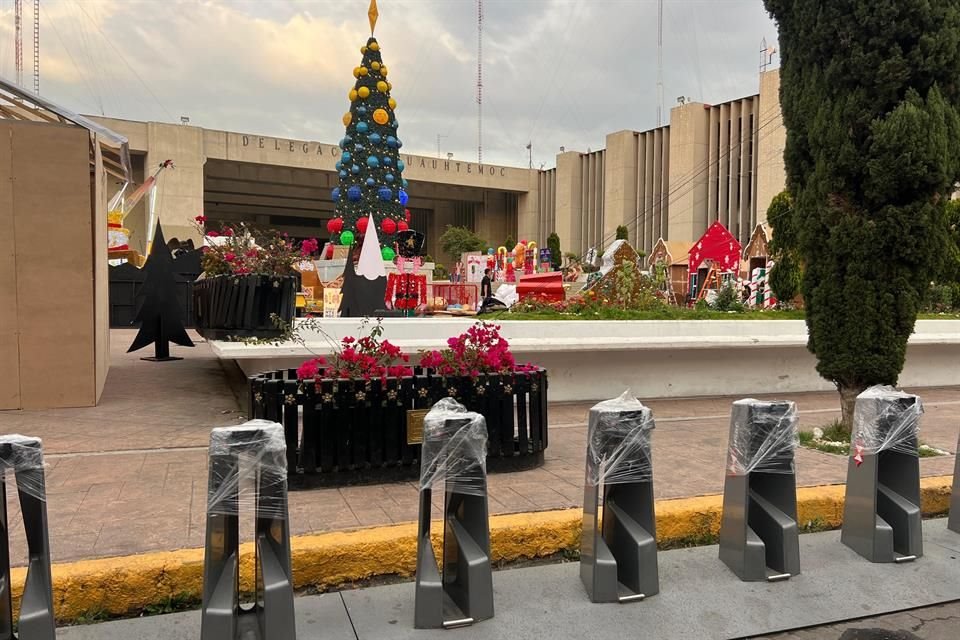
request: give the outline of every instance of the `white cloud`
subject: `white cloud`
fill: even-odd
[[[41,93],[74,109],[133,119],[170,121],[187,114],[199,126],[334,141],[342,135],[340,117],[347,108],[353,70],[369,32],[365,0],[44,0],[42,18]],[[656,125],[656,5],[651,2],[596,2],[592,0],[486,0],[484,37],[485,161],[525,165],[527,141],[533,139],[535,162],[551,164],[558,149],[601,148],[606,133],[626,128],[642,130]],[[410,152],[435,153],[438,133],[443,149],[466,159],[476,155],[476,4],[471,0],[393,0],[381,3],[377,30],[399,105],[400,132]],[[664,95],[667,111],[679,94],[714,103],[756,92],[760,39],[775,39],[775,29],[758,0],[689,0],[667,3],[664,31]],[[0,0],[0,74],[12,78],[12,16],[10,3]]]

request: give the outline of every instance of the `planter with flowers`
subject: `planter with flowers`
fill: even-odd
[[[238,338],[274,338],[282,335],[281,324],[291,324],[294,317],[299,278],[295,265],[317,251],[317,241],[312,239],[297,243],[286,236],[273,233],[253,235],[243,224],[236,228],[225,226],[218,231],[205,229],[206,218],[198,215],[196,222],[205,239],[202,261],[203,273],[193,286],[194,321],[197,332],[208,339],[219,340]]]
[[[382,327],[378,322],[362,338],[345,337],[331,356],[311,359],[298,368],[263,374],[250,378],[250,416],[282,422],[287,436],[288,468],[296,486],[336,485],[417,477],[420,449],[415,428],[418,417],[443,397],[454,397],[469,409],[485,416],[488,432],[488,470],[497,471],[527,469],[541,465],[547,445],[547,372],[540,367],[516,363],[507,343],[495,325],[479,322],[462,335],[448,339],[445,349],[420,353],[414,360],[382,337]]]

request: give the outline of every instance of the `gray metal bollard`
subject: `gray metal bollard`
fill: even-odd
[[[778,401],[769,402],[746,399],[733,403],[719,545],[719,558],[743,581],[776,581],[800,574],[800,566],[794,462],[794,451],[798,441],[797,430],[798,416],[794,402]]]
[[[651,447],[650,439],[654,424],[652,411],[626,392],[618,398],[599,403],[591,408],[589,417],[580,566],[580,577],[592,602],[629,602],[642,600],[659,592]]]
[[[283,426],[268,421],[254,420],[243,425],[213,429],[211,436],[201,632],[201,640],[296,640],[288,519],[286,450]],[[255,515],[255,603],[248,609],[240,606],[239,567],[239,511],[248,507]]]
[[[919,418],[923,411],[920,397],[898,391],[890,387],[876,386],[866,390],[857,397],[847,477],[846,494],[841,542],[872,562],[907,562],[922,556],[922,524],[920,506],[918,439]]]
[[[414,627],[422,629],[459,627],[493,617],[494,613],[486,472],[487,431],[483,416],[470,412],[450,398],[439,401],[424,419],[421,470]],[[443,567],[439,568],[431,541],[431,502],[433,490],[442,486],[444,491]]]
[[[0,638],[26,640],[53,640],[56,636],[53,604],[50,549],[48,530],[43,454],[41,439],[19,435],[0,436],[0,567],[4,573],[0,577]],[[6,497],[6,470],[12,470],[18,493],[28,549],[28,565],[18,620],[14,620],[10,579],[9,526]],[[16,624],[19,633],[13,633]]]
[[[958,439],[958,443],[956,451],[955,462],[950,508],[947,528],[955,532],[960,533],[960,439]]]

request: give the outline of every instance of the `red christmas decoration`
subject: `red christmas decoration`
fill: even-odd
[[[387,218],[382,221],[381,225],[381,229],[385,234],[390,235],[394,234],[397,229],[397,224],[392,218]]]
[[[411,218],[411,214],[409,209],[405,209],[404,214],[405,212],[405,220],[408,224],[409,223]]]
[[[369,217],[365,217],[358,219],[356,225],[357,229],[361,234],[365,234],[369,221]]]
[[[722,223],[716,221],[695,244],[689,249],[689,272],[695,272],[705,260],[711,260],[723,271],[731,271],[738,272],[740,265],[741,245]]]
[[[406,231],[409,229],[409,225],[404,221],[400,221],[402,222],[397,223],[397,230],[401,232]]]
[[[328,221],[326,227],[329,233],[334,234],[339,233],[343,228],[343,222],[342,218],[333,218]]]

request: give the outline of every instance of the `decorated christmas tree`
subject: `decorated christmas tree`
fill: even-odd
[[[332,196],[335,203],[335,217],[328,222],[328,230],[342,245],[351,245],[365,230],[371,215],[384,244],[384,259],[393,259],[391,235],[408,228],[409,216],[405,209],[408,197],[406,191],[407,181],[402,178],[404,164],[398,153],[402,145],[397,133],[396,102],[391,96],[392,86],[388,79],[388,69],[383,63],[379,42],[372,36],[378,15],[376,0],[372,0],[369,11],[371,36],[361,50],[362,64],[354,69],[355,85],[349,92],[350,110],[344,115],[345,135],[340,143],[341,155],[336,167],[339,174],[339,186],[333,189]]]

